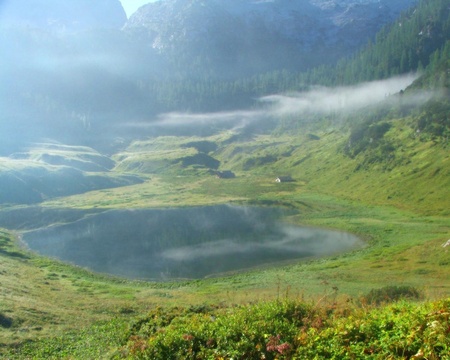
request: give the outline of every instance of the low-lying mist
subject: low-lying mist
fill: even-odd
[[[352,86],[328,88],[326,87],[316,87],[309,91],[287,95],[275,95],[263,97],[261,100],[273,104],[271,111],[275,116],[282,116],[296,114],[300,115],[311,114],[328,114],[336,112],[349,113],[371,106],[378,106],[390,96],[396,94],[405,89],[415,80],[418,78],[418,74],[408,74],[401,76],[395,77],[383,80],[363,83]]]
[[[151,133],[161,128],[179,130],[180,126],[185,128],[218,125],[230,128],[242,128],[251,124],[270,121],[275,122],[284,117],[297,117],[303,122],[308,122],[308,118],[312,119],[318,115],[343,114],[350,114],[366,108],[373,108],[391,105],[393,101],[401,101],[403,105],[417,106],[427,101],[433,96],[433,92],[404,92],[404,90],[418,78],[420,74],[408,74],[383,80],[364,83],[352,86],[338,87],[314,87],[309,91],[284,94],[277,94],[261,97],[258,101],[259,105],[254,109],[207,113],[186,113],[174,112],[159,114],[156,118],[138,122],[130,122],[124,126],[145,129]],[[401,92],[401,100],[397,97]]]
[[[318,16],[324,9],[311,4],[280,4],[274,7],[251,1],[247,4],[220,4],[216,19],[197,29],[196,16],[209,16],[200,2],[192,5],[185,21],[196,21],[186,34],[182,25],[165,16],[177,16],[183,2],[170,2],[163,6],[147,7],[149,12],[143,11],[128,21],[119,0],[88,1],[46,0],[2,0],[0,4],[0,45],[4,53],[0,60],[0,157],[20,151],[34,143],[52,141],[72,145],[86,145],[109,155],[123,144],[138,138],[162,135],[207,135],[224,129],[269,130],[275,128],[280,117],[296,117],[303,123],[321,114],[346,113],[382,103],[385,98],[406,88],[418,75],[412,74],[354,86],[330,88],[316,87],[301,93],[280,94],[278,89],[301,88],[310,84],[302,84],[296,76],[320,64],[332,64],[348,51],[352,53],[371,36],[361,31],[361,26],[349,23],[345,28],[346,37],[337,49],[331,46],[340,32],[333,21],[327,31],[323,23],[317,28],[296,20],[300,8],[309,16]],[[269,27],[263,29],[250,21],[239,21],[247,12],[262,19],[270,13],[272,18]],[[328,10],[353,19],[353,6],[347,5]],[[233,23],[230,17],[235,7],[244,11]],[[249,10],[255,6],[266,9],[258,15]],[[379,28],[370,22],[364,25],[374,32]],[[273,20],[279,17],[289,22],[276,24]],[[348,31],[355,33],[349,42]],[[410,101],[409,95],[405,94],[404,101]],[[287,8],[292,16],[284,16]],[[294,28],[293,37],[287,36]],[[419,103],[415,97],[410,103]]]
[[[201,87],[206,85],[189,78],[169,85],[164,83],[165,63],[152,48],[144,45],[139,37],[130,40],[129,34],[118,29],[110,28],[100,31],[89,29],[81,32],[53,33],[42,29],[0,25],[0,42],[6,55],[0,59],[0,106],[2,110],[0,117],[0,155],[9,155],[30,146],[36,142],[54,141],[72,145],[86,145],[104,153],[111,153],[121,144],[143,137],[174,134],[181,135],[209,134],[225,129],[246,129],[250,131],[275,128],[279,119],[285,117],[296,117],[302,122],[313,121],[314,116],[335,113],[350,113],[366,107],[382,104],[389,96],[405,89],[417,78],[417,74],[410,74],[389,79],[352,86],[335,88],[313,87],[309,91],[285,94],[274,94],[252,99],[252,107],[238,105],[233,97],[223,92],[223,107],[219,98],[214,105],[200,105],[215,109],[225,108],[233,110],[203,112],[169,111],[171,102],[184,97],[204,98],[204,102],[215,97],[210,93],[199,95],[189,85]],[[405,92],[403,101],[417,104],[428,98],[430,94],[421,94],[412,99]]]
[[[23,233],[23,241],[34,251],[88,268],[100,272],[131,278],[162,280],[180,278],[200,278],[247,269],[257,266],[271,266],[285,261],[324,256],[346,251],[362,245],[361,241],[354,236],[346,233],[288,225],[282,222],[282,217],[290,214],[278,209],[267,208],[223,206],[218,206],[176,209],[117,210],[84,216],[78,215],[78,220],[61,225],[51,226]]]

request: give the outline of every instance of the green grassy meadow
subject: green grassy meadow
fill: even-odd
[[[378,320],[389,312],[404,313],[408,307],[421,306],[410,312],[448,311],[448,302],[435,303],[450,296],[450,249],[442,246],[450,237],[450,172],[448,143],[415,138],[407,122],[396,121],[385,137],[402,141],[387,160],[376,161],[370,151],[351,157],[344,155],[347,134],[334,130],[320,130],[308,135],[255,136],[245,141],[231,142],[232,133],[226,132],[207,138],[163,137],[134,143],[113,157],[116,162],[115,173],[138,175],[146,181],[140,184],[95,191],[73,196],[50,199],[40,205],[51,208],[101,209],[183,207],[230,203],[285,207],[300,212],[285,218],[290,223],[352,232],[365,240],[365,248],[325,258],[269,266],[193,281],[145,282],[122,279],[100,274],[31,253],[22,247],[13,233],[3,230],[0,234],[0,353],[9,358],[87,358],[120,357],[163,358],[163,346],[183,347],[192,354],[174,352],[166,358],[203,358],[220,359],[245,358],[229,351],[207,352],[207,337],[199,347],[204,353],[189,346],[200,336],[201,330],[216,332],[216,344],[225,328],[209,329],[203,319],[228,311],[245,322],[240,309],[248,304],[267,303],[280,309],[286,306],[302,307],[305,319],[320,314],[327,325],[305,327],[306,321],[285,329],[282,323],[265,335],[256,333],[246,341],[245,346],[273,346],[272,351],[263,349],[247,358],[283,358],[312,358],[299,350],[301,344],[312,351],[312,343],[305,337],[314,330],[319,341],[344,331],[338,326],[346,327],[339,316],[349,313],[360,321],[364,315]],[[388,286],[415,288],[426,305],[403,304],[396,310],[387,307],[381,316],[371,304],[362,311],[361,300],[372,290]],[[218,179],[205,162],[218,160],[217,170],[231,170],[237,175],[232,179]],[[163,344],[159,329],[173,336],[194,335],[177,345]],[[433,343],[427,351],[431,360],[446,353],[449,345],[444,341],[439,349]],[[171,321],[157,325],[152,314],[159,310],[162,317],[177,318],[180,327],[170,328]],[[188,144],[205,141],[216,145],[213,150],[202,152]],[[322,357],[353,358],[351,354],[328,353],[315,349]],[[295,182],[275,183],[275,177],[290,174]],[[372,351],[375,355],[378,348],[372,344],[354,352]],[[421,350],[412,345],[405,354],[411,357]],[[276,350],[286,341],[291,349],[285,352]],[[249,311],[257,311],[270,317],[270,311],[248,307]],[[284,328],[289,341],[277,337]],[[189,330],[183,319],[195,321]],[[379,354],[389,354],[389,345]],[[396,352],[393,358],[406,358]],[[151,346],[162,351],[152,353]],[[206,308],[198,312],[185,310]],[[140,320],[141,327],[131,325]]]

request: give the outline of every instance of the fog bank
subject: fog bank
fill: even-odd
[[[419,104],[428,100],[433,94],[424,92],[411,94],[402,92],[418,78],[419,74],[408,74],[383,80],[364,83],[352,86],[340,87],[314,87],[309,91],[284,94],[277,94],[261,97],[258,101],[258,109],[208,113],[192,113],[172,112],[158,115],[156,119],[128,124],[129,126],[145,128],[158,127],[201,126],[205,125],[218,124],[241,127],[253,122],[270,119],[276,121],[285,116],[300,116],[304,118],[308,116],[327,115],[336,113],[349,114],[368,107],[383,106],[384,102],[390,100],[395,95],[402,93],[402,99],[403,103]]]

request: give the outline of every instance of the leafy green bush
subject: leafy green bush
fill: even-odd
[[[303,359],[448,359],[450,355],[450,298],[436,303],[417,304],[403,301],[388,306],[376,308],[346,308],[338,310],[335,305],[325,308],[320,308],[293,301],[279,301],[265,302],[239,307],[221,309],[206,308],[200,311],[176,309],[168,310],[157,309],[133,326],[125,345],[116,352],[116,358],[143,359]],[[387,291],[395,294],[405,292],[397,289]]]
[[[218,309],[213,311],[199,312],[186,311],[182,312],[178,309],[173,309],[168,311],[156,310],[140,321],[138,326],[134,326],[125,347],[121,351],[121,356],[126,358],[157,359],[165,360],[174,359],[289,359],[294,348],[295,338],[300,327],[310,310],[307,305],[288,301],[268,302],[228,309]]]
[[[299,336],[299,343],[294,358],[299,359],[431,359],[450,359],[450,299],[434,304],[418,305],[403,302],[366,312],[365,310],[356,311],[348,317],[335,318],[329,325],[319,329],[312,327],[301,332]]]
[[[415,300],[420,299],[421,296],[419,291],[415,288],[411,286],[388,286],[378,289],[373,289],[366,295],[362,299],[365,303],[378,305],[384,303],[389,303],[397,301],[401,299],[406,299]]]
[[[55,338],[47,338],[23,344],[6,357],[12,359],[89,359],[107,358],[120,359],[190,359],[194,360],[212,359],[216,360],[305,359],[418,359],[438,360],[450,359],[450,298],[436,302],[418,303],[403,301],[379,307],[344,305],[335,304],[318,306],[290,300],[262,302],[241,306],[225,308],[214,306],[200,306],[188,308],[154,309],[148,315],[138,319],[127,327],[123,319],[95,325],[79,332],[70,332]]]

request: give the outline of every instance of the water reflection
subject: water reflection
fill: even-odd
[[[174,209],[116,210],[91,215],[69,223],[23,233],[23,239],[31,249],[45,255],[50,256],[98,271],[133,278],[150,279],[199,278],[225,272],[244,269],[256,266],[315,256],[324,256],[348,250],[362,244],[358,238],[350,234],[319,229],[305,228],[284,224],[280,220],[284,214],[281,210],[270,208],[242,207],[222,205],[218,206]]]

